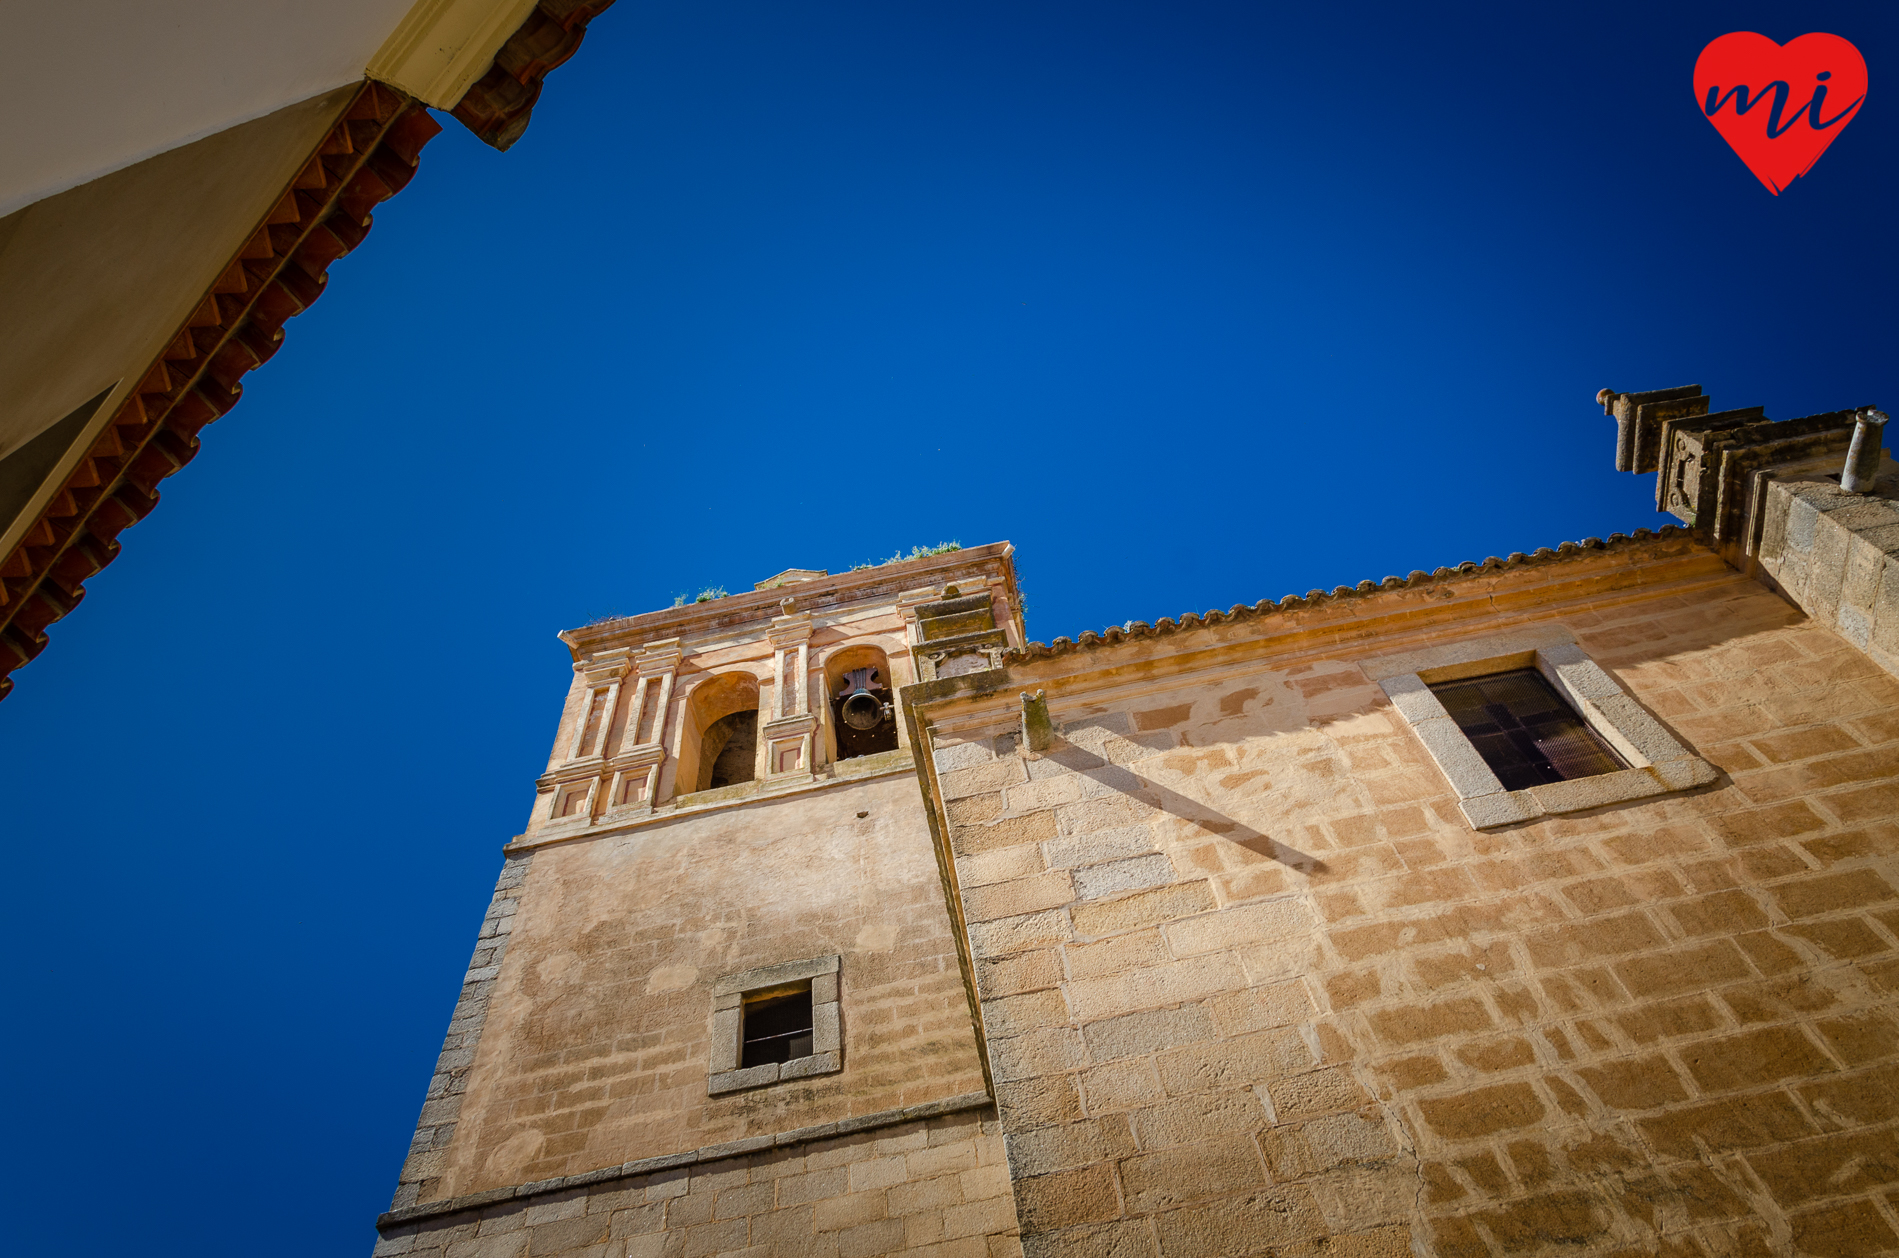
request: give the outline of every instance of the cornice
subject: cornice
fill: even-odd
[[[577,658],[618,646],[638,646],[657,638],[687,639],[750,625],[762,633],[780,613],[780,606],[788,594],[795,597],[799,615],[810,613],[817,629],[848,608],[881,601],[895,606],[903,595],[925,585],[953,584],[965,573],[999,577],[1013,613],[1019,614],[1019,599],[1011,561],[1014,547],[1006,541],[794,583],[785,587],[737,593],[704,603],[658,610],[566,630],[557,635]]]

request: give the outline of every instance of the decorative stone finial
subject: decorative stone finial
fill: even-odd
[[[1612,389],[1604,388],[1596,394],[1596,402],[1603,407],[1605,415],[1613,415],[1613,408],[1620,395]]]

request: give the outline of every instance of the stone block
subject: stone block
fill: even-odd
[[[1060,835],[1071,836],[1146,824],[1160,811],[1145,800],[1124,796],[1109,796],[1059,806],[1054,812]],[[1052,834],[1043,837],[1056,837]]]
[[[1128,895],[1117,899],[1079,903],[1070,911],[1076,932],[1084,936],[1100,936],[1164,922],[1205,912],[1216,907],[1210,884],[1202,879]]]
[[[1650,767],[1648,772],[1658,779],[1661,787],[1667,790],[1683,790],[1710,784],[1717,780],[1720,774],[1716,767],[1704,760],[1694,756],[1685,756],[1678,759],[1660,762]]]
[[[708,1093],[713,1095],[768,1085],[777,1082],[780,1076],[780,1063],[770,1063],[749,1068],[725,1071],[709,1075],[707,1081]]]
[[[713,1014],[710,1047],[709,1069],[714,1075],[736,1070],[740,1059],[743,1016],[742,1009],[735,1004],[730,1007],[716,1010]]]
[[[965,918],[972,923],[1019,916],[1066,905],[1075,899],[1075,888],[1068,870],[1055,869],[994,884],[965,888],[963,894]]]
[[[841,1054],[834,1051],[813,1054],[783,1063],[778,1076],[781,1082],[833,1073],[841,1070]]]
[[[886,1219],[843,1230],[836,1235],[836,1253],[839,1258],[871,1258],[875,1255],[893,1254],[902,1251],[904,1230],[900,1220]]]
[[[1016,1192],[1019,1217],[1025,1233],[1050,1231],[1085,1223],[1103,1222],[1119,1217],[1120,1209],[1112,1167],[1104,1162],[1084,1168],[1016,1181]]]
[[[1805,1077],[1830,1072],[1835,1068],[1796,1026],[1770,1026],[1697,1044],[1694,1052],[1685,1055],[1687,1068],[1699,1087],[1706,1093],[1736,1091],[1786,1078]]]
[[[1611,1109],[1622,1111],[1653,1109],[1686,1100],[1688,1094],[1667,1058],[1658,1055],[1605,1062],[1597,1065],[1578,1067],[1577,1073],[1595,1094]]]
[[[1064,978],[1058,953],[1052,949],[1017,953],[1001,957],[980,957],[974,961],[975,978],[979,997],[986,1000],[1057,987]]]
[[[1606,806],[1661,793],[1667,787],[1647,768],[1637,768],[1538,785],[1516,793],[1527,796],[1538,815],[1553,815]]]
[[[1110,1114],[1085,1121],[1057,1127],[1046,1127],[1009,1135],[1005,1139],[1009,1168],[1015,1180],[1068,1170],[1132,1153],[1136,1147],[1124,1115]]]
[[[1005,760],[995,760],[967,768],[944,773],[939,776],[939,788],[942,798],[946,800],[993,792],[1028,780],[1025,764],[1020,759],[1013,758]]]
[[[835,1231],[886,1218],[886,1195],[881,1187],[873,1190],[852,1192],[842,1196],[814,1202],[813,1224],[817,1232]]]
[[[992,745],[986,741],[943,745],[934,747],[933,759],[939,773],[949,773],[957,770],[973,768],[992,762],[996,758]]]
[[[990,1035],[1006,1038],[1049,1027],[1067,1026],[1070,1020],[1061,993],[1053,989],[1007,998],[985,1001],[982,1007],[984,1025]]]
[[[1282,1123],[1348,1109],[1357,1109],[1370,1104],[1373,1100],[1360,1085],[1349,1067],[1337,1066],[1298,1074],[1274,1080],[1267,1089],[1277,1119]]]
[[[1163,931],[1170,949],[1176,956],[1187,957],[1217,950],[1282,941],[1302,937],[1310,931],[1312,923],[1302,902],[1289,898],[1224,909],[1217,912],[1168,923]]]
[[[942,1145],[933,1145],[926,1149],[905,1154],[905,1172],[908,1180],[917,1181],[978,1168],[979,1154],[974,1138]]]
[[[1208,1255],[1234,1255],[1273,1252],[1268,1248],[1326,1236],[1328,1229],[1319,1204],[1309,1188],[1295,1184],[1254,1191],[1163,1212],[1154,1221],[1163,1258],[1204,1258]]]
[[[1459,798],[1473,798],[1494,794],[1504,789],[1495,774],[1452,719],[1447,715],[1412,723],[1412,729]]]
[[[1169,958],[1158,931],[1150,929],[1087,943],[1071,943],[1062,949],[1069,978],[1080,980],[1124,973],[1132,969],[1164,964]]]
[[[443,1252],[444,1258],[525,1258],[528,1253],[529,1234],[526,1230],[513,1233],[489,1237],[481,1237],[459,1240],[449,1244]]]
[[[880,1157],[873,1157],[854,1162],[849,1165],[849,1192],[859,1194],[904,1183],[908,1177],[906,1155],[898,1153]]]
[[[1017,1037],[993,1038],[988,1041],[992,1074],[999,1083],[1063,1073],[1077,1068],[1086,1061],[1081,1035],[1072,1028],[1060,1027],[1041,1030]]]
[[[1309,1045],[1296,1029],[1286,1028],[1225,1040],[1212,1040],[1170,1048],[1162,1052],[1157,1063],[1163,1087],[1171,1095],[1183,1095],[1210,1090],[1228,1090],[1261,1085],[1267,1081],[1310,1070],[1317,1063]]]
[[[1803,1254],[1848,1255],[1887,1253],[1899,1248],[1899,1237],[1871,1202],[1862,1199],[1832,1203],[1790,1215],[1788,1220],[1795,1252]]]
[[[951,1206],[962,1204],[962,1195],[959,1180],[954,1176],[941,1176],[930,1179],[893,1185],[886,1191],[886,1208],[892,1216],[911,1215],[926,1212],[937,1214]],[[915,1247],[914,1238],[909,1238],[910,1247]]]
[[[1203,1093],[1165,1100],[1141,1109],[1132,1115],[1133,1128],[1143,1150],[1153,1150],[1257,1132],[1267,1125],[1268,1117],[1257,1096],[1248,1090]]]
[[[1495,793],[1459,799],[1459,809],[1472,827],[1479,830],[1529,821],[1542,814],[1526,792],[1504,792],[1500,789]]]
[[[1156,1258],[1158,1253],[1149,1220],[1143,1219],[1128,1219],[1106,1224],[1088,1225],[1024,1236],[1021,1241],[1023,1258]]]
[[[1045,867],[1041,849],[1031,844],[1020,844],[994,850],[959,856],[956,862],[957,878],[962,887],[971,888],[1033,876],[1043,871]]]
[[[1207,1196],[1240,1193],[1266,1185],[1264,1166],[1251,1138],[1242,1136],[1228,1137],[1147,1153],[1125,1159],[1119,1168],[1129,1210],[1145,1213],[1170,1209]]]
[[[1073,931],[1067,913],[1059,909],[971,924],[968,930],[971,946],[978,956],[992,957],[1064,943],[1072,937]]]
[[[953,845],[959,856],[987,852],[1027,843],[1038,843],[1057,835],[1057,816],[1051,812],[1039,812],[1018,816],[1004,817],[982,824],[956,825],[953,832]]]
[[[776,1203],[781,1208],[844,1195],[848,1190],[849,1165],[845,1164],[806,1172],[776,1179]]]
[[[1454,1140],[1474,1139],[1534,1126],[1544,1118],[1547,1108],[1528,1083],[1509,1083],[1490,1087],[1469,1089],[1456,1096],[1420,1099],[1417,1104],[1428,1126],[1441,1137]]]
[[[589,1245],[601,1243],[607,1240],[610,1220],[607,1216],[592,1215],[534,1226],[529,1229],[530,1236],[528,1252],[534,1258],[541,1258],[545,1255],[562,1255]]]
[[[1073,1078],[1065,1074],[996,1082],[995,1093],[1003,1124],[1008,1130],[1076,1121],[1082,1116],[1080,1097]]]
[[[1041,853],[1048,866],[1055,868],[1069,868],[1099,864],[1147,854],[1155,851],[1152,833],[1145,824],[1112,828],[1048,840],[1042,844]]]
[[[1180,1008],[1137,1013],[1093,1023],[1083,1027],[1082,1032],[1091,1060],[1098,1062],[1154,1053],[1211,1039],[1213,1034],[1212,1022],[1205,1009],[1198,1005],[1187,1005]]]
[[[679,1252],[681,1258],[710,1258],[714,1255],[727,1254],[745,1247],[748,1230],[747,1220],[739,1219],[709,1222],[686,1228]]]
[[[1166,885],[1174,880],[1174,869],[1171,861],[1164,855],[1155,854],[1075,870],[1073,876],[1075,892],[1082,900],[1097,899],[1127,892]]]
[[[1080,781],[1074,774],[1059,777],[1035,780],[1009,787],[1005,793],[1006,804],[1010,812],[1018,814],[1050,810],[1079,801],[1082,797]]]
[[[1874,869],[1859,869],[1835,873],[1810,875],[1775,887],[1772,893],[1781,910],[1795,920],[1899,899],[1899,893]]]

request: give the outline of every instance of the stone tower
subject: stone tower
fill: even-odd
[[[415,1258],[862,1258],[1243,1258],[1711,1258],[1899,1254],[1899,475],[1872,407],[1771,422],[1757,408],[1719,412],[1696,387],[1600,396],[1618,423],[1617,466],[1658,477],[1657,502],[1685,525],[1598,538],[1037,643],[1024,641],[1007,545],[848,573],[783,572],[750,594],[570,631],[576,673],[527,833],[514,840],[377,1254]]]
[[[1024,637],[1006,543],[844,573],[789,570],[750,592],[564,632],[575,672],[526,830],[506,847],[506,860],[401,1180],[384,1249],[400,1249],[440,1219],[465,1240],[512,1222],[568,1221],[579,1253],[608,1227],[599,1185],[640,1206],[652,1252],[718,1253],[747,1247],[748,1237],[839,1238],[865,1252],[954,1240],[969,1254],[1018,1253],[1012,1202],[955,930],[895,689],[925,679],[987,669]],[[715,1194],[736,1174],[765,1216]],[[892,1215],[884,1190],[910,1192],[914,1209]],[[878,1189],[879,1209],[867,1212],[864,1185]]]

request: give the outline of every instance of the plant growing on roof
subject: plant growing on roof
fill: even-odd
[[[900,549],[890,557],[880,560],[865,561],[852,566],[852,572],[890,564],[962,550],[960,541],[950,540],[931,546],[914,545],[907,555]]]

